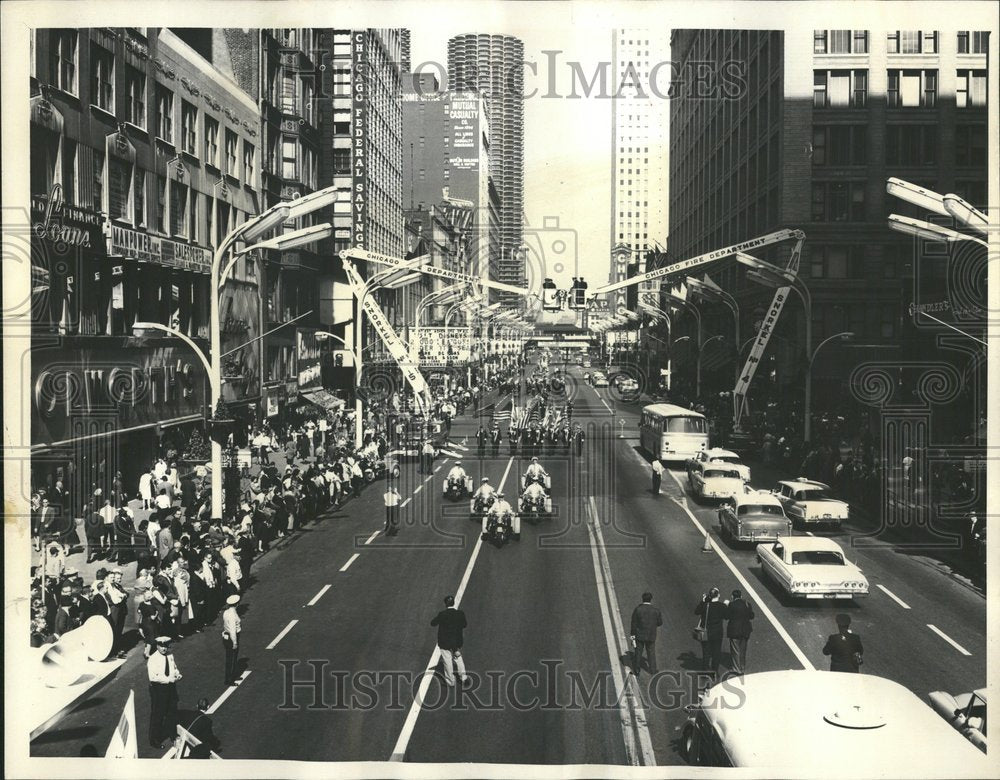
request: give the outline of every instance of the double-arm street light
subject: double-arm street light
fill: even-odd
[[[191,347],[206,369],[210,381],[212,418],[216,420],[222,395],[220,300],[221,290],[239,257],[246,254],[267,249],[281,251],[320,240],[332,235],[333,227],[329,222],[285,233],[254,244],[262,236],[289,221],[294,220],[332,204],[336,198],[336,187],[328,187],[295,200],[276,204],[236,227],[222,239],[214,252],[210,269],[210,348],[207,356],[190,338],[176,329],[159,323],[135,322],[134,330],[159,330],[179,339]],[[211,430],[211,516],[213,520],[221,520],[223,513],[222,466],[222,445],[219,431]],[[238,241],[250,245],[234,252],[233,247]],[[223,269],[222,263],[229,253],[233,253]]]
[[[723,303],[733,313],[734,327],[734,344],[740,344],[740,316],[738,303],[732,295],[705,280],[699,280],[692,277],[687,277],[686,284],[693,293],[704,300]],[[740,371],[738,365],[736,370]]]

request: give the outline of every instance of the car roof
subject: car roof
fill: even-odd
[[[782,505],[776,496],[768,491],[762,490],[751,490],[735,496],[737,505],[745,504],[764,505],[773,505],[781,507]]]
[[[710,459],[714,457],[724,458],[737,458],[741,457],[734,452],[720,448],[710,448],[704,451],[706,457]]]
[[[805,479],[789,480],[782,480],[777,483],[780,485],[786,485],[796,490],[805,489],[816,489],[816,488],[828,490],[831,489],[829,485],[817,481]]]
[[[875,776],[936,775],[946,771],[948,777],[973,776],[989,767],[986,757],[918,696],[897,682],[873,675],[815,670],[784,670],[735,676],[709,689],[701,703],[701,711],[720,735],[734,766],[800,770],[828,760],[827,769],[838,776]]]
[[[833,540],[825,537],[804,535],[798,536],[781,537],[780,541],[786,549],[793,552],[805,550],[822,551],[831,551],[843,553],[841,546]]]
[[[703,418],[703,414],[677,405],[665,403],[658,403],[645,406],[642,411],[663,416],[681,416]]]

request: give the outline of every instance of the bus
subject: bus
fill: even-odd
[[[639,425],[640,445],[655,458],[667,461],[682,461],[692,458],[709,448],[708,422],[702,414],[676,405],[663,403],[644,406]]]

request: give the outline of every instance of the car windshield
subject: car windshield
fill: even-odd
[[[784,513],[781,507],[777,505],[764,504],[766,505],[741,505],[738,509],[738,515],[745,515],[756,514],[773,515],[777,517],[782,517]]]
[[[831,497],[825,489],[816,488],[818,489],[809,489],[800,491],[797,496],[798,500],[811,501],[829,499]]]
[[[819,550],[808,550],[804,551],[797,551],[792,553],[792,564],[825,565],[844,565],[845,562],[841,553],[833,551]]]
[[[704,472],[705,478],[739,478],[739,472],[732,470],[711,469]]]
[[[706,430],[704,418],[698,417],[691,417],[680,416],[674,417],[666,418],[664,422],[664,432],[669,433],[705,433]]]

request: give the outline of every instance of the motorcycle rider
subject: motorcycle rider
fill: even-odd
[[[522,505],[540,505],[539,510],[544,511],[544,501],[546,497],[546,493],[544,487],[537,482],[531,482],[524,490],[522,494]]]
[[[525,472],[524,479],[526,483],[532,480],[541,483],[544,490],[545,479],[549,476],[540,463],[538,457],[533,457],[531,463]]]
[[[511,531],[515,539],[520,538],[520,519],[506,500],[503,493],[498,492],[496,495],[496,500],[490,509],[484,517],[482,523],[482,540],[487,539],[489,530],[494,524],[503,521],[508,518],[511,525]]]
[[[474,508],[479,511],[485,506],[487,501],[496,496],[496,492],[490,482],[488,477],[482,477],[480,488],[473,494]]]
[[[462,460],[457,460],[454,465],[450,470],[447,476],[447,488],[450,488],[452,484],[459,483],[464,493],[466,485],[466,480],[467,476],[462,464]]]

